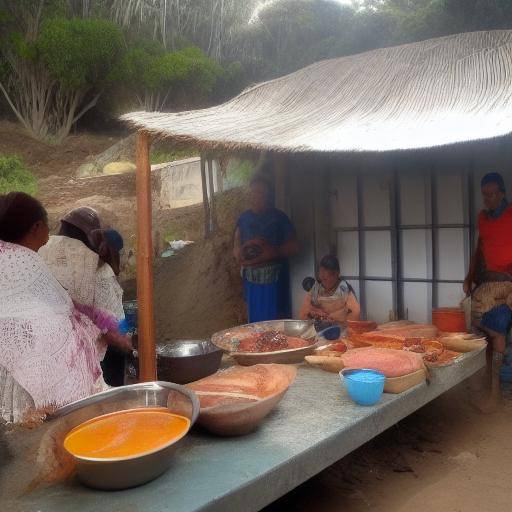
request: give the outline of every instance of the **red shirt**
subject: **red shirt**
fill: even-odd
[[[512,273],[512,204],[506,208],[506,209],[498,218],[494,219],[490,218],[484,210],[480,212],[478,220],[478,227],[482,250],[487,270],[499,272]]]

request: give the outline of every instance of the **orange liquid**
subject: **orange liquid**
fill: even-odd
[[[190,419],[170,412],[164,408],[144,408],[116,412],[94,418],[79,425],[70,431],[64,441],[64,448],[73,455],[91,458],[118,458],[134,456],[155,450],[184,436],[190,427]]]

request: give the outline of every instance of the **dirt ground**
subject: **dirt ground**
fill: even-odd
[[[155,206],[153,213],[153,236],[155,248],[155,312],[158,341],[188,338],[208,337],[215,332],[245,321],[245,307],[243,302],[241,282],[237,268],[231,256],[232,235],[236,219],[246,206],[244,191],[232,190],[217,198],[216,209],[219,228],[213,237],[204,240],[204,217],[202,205],[173,209],[161,209]],[[37,178],[39,187],[38,197],[49,212],[51,229],[55,232],[59,226],[59,219],[73,207],[90,206],[98,211],[105,225],[118,229],[124,237],[125,249],[122,258],[121,284],[125,290],[125,299],[136,298],[135,272],[136,220],[134,213],[135,175],[128,174],[117,177],[115,181],[80,180],[75,176],[79,166],[106,150],[127,134],[83,134],[70,136],[61,146],[50,146],[29,138],[17,124],[0,120],[0,153],[20,155]],[[164,248],[166,233],[172,233],[179,238],[196,242],[174,257],[163,259],[159,257]]]
[[[509,512],[512,508],[510,485],[512,462],[512,444],[510,440],[512,409],[512,396],[509,392],[498,411],[489,415],[478,414],[467,402],[467,392],[464,384],[437,399],[265,509],[265,512],[289,511],[300,512],[411,512]]]
[[[35,140],[28,136],[18,124],[0,119],[0,153],[15,154],[23,158],[26,163],[40,179],[56,175],[63,176],[71,176],[87,157],[101,153],[114,144],[119,138],[118,134],[97,134],[85,133],[69,136],[63,145],[49,145]]]

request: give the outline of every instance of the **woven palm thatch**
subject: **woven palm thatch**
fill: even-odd
[[[138,128],[181,142],[195,144],[203,148],[254,149],[300,152],[307,151],[336,152],[408,150],[433,147],[492,138],[512,134],[512,31],[471,32],[402,46],[376,50],[357,55],[319,62],[284,77],[254,86],[222,105],[202,110],[177,113],[137,112],[124,115],[123,119]]]

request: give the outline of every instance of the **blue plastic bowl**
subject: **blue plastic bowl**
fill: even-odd
[[[385,376],[381,373],[377,371],[369,369],[349,369],[340,371],[340,378],[345,384],[348,393],[351,399],[358,405],[370,406],[378,403],[383,393],[385,381]]]
[[[341,328],[339,325],[330,323],[331,322],[325,322],[319,321],[315,323],[315,329],[317,333],[321,333],[322,337],[329,341],[333,341],[339,339],[341,335]]]

